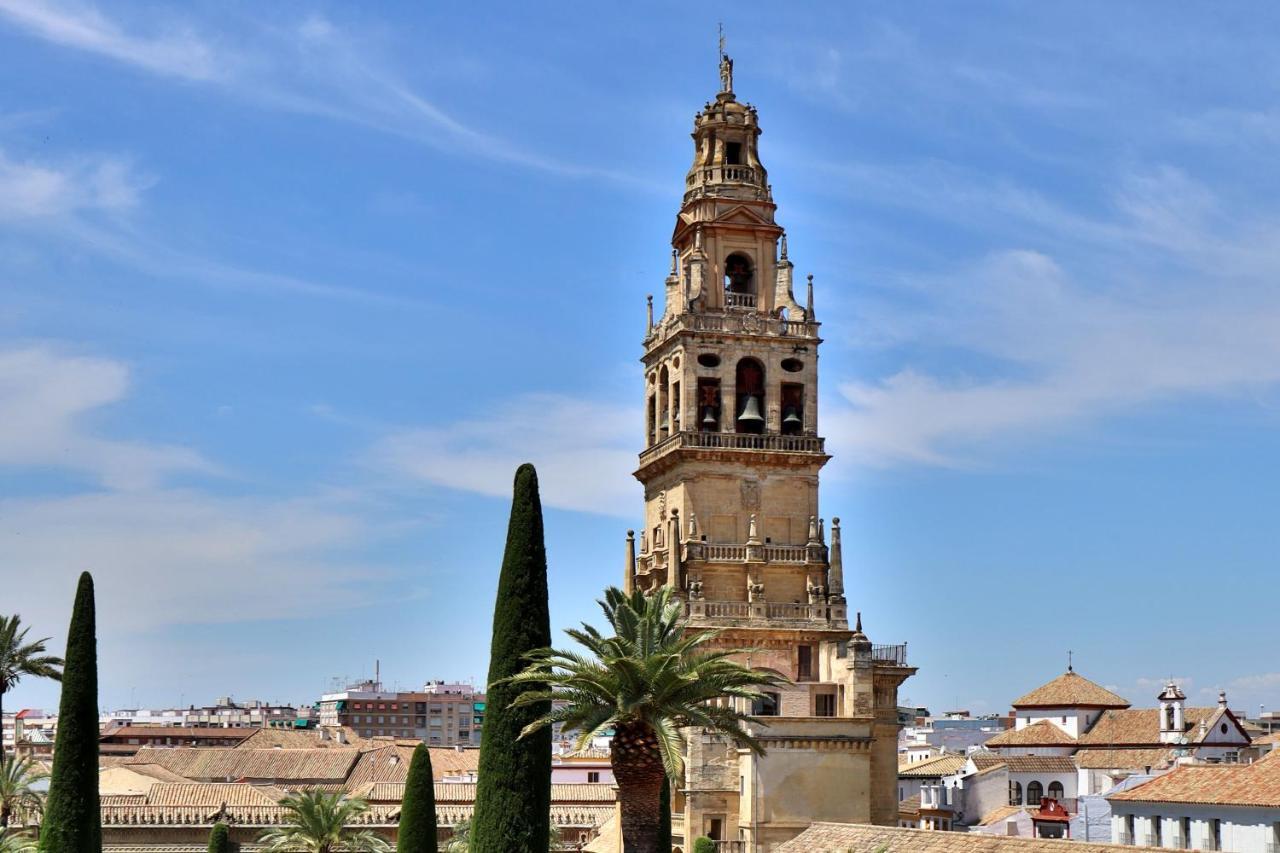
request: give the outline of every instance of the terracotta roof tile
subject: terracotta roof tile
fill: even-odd
[[[1042,720],[1019,729],[1011,729],[994,736],[983,744],[984,748],[1003,747],[1058,746],[1076,746],[1076,739],[1055,724],[1047,720]]]
[[[1138,786],[1109,796],[1111,801],[1253,806],[1280,808],[1280,760],[1267,759],[1246,765],[1185,765]]]
[[[1108,844],[1085,843],[1079,841],[997,836],[979,833],[946,832],[851,824],[815,823],[797,837],[774,848],[774,853],[911,853],[1119,853],[1123,851],[1146,851],[1158,849],[1149,847],[1120,847]]]
[[[216,782],[250,779],[283,782],[344,782],[361,753],[356,749],[254,749],[232,748],[178,748],[174,749],[142,747],[132,761],[124,764],[155,764],[190,780]]]
[[[1010,772],[1043,773],[1075,773],[1077,768],[1070,756],[1027,755],[1025,756],[1004,756],[1003,761]]]
[[[909,763],[899,763],[898,768],[898,776],[902,778],[931,777],[949,776],[958,772],[965,766],[967,760],[966,756],[955,754],[946,754],[920,761]]]
[[[1078,742],[1082,746],[1160,746],[1160,710],[1156,708],[1139,709],[1108,710],[1103,713],[1090,730],[1080,737]],[[1184,709],[1184,726],[1189,740],[1197,739],[1200,720],[1212,721],[1221,709],[1215,707],[1209,708],[1189,707]]]
[[[1041,707],[1084,707],[1127,708],[1130,704],[1127,700],[1072,671],[1068,671],[1062,675],[1017,699],[1012,704],[1014,708]]]

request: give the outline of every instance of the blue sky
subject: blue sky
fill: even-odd
[[[1268,4],[808,4],[780,14],[776,4],[490,4],[480,11],[441,4],[100,4],[0,0],[0,573],[5,605],[60,645],[77,571],[92,568],[99,584],[103,706],[197,702],[224,694],[301,702],[381,661],[386,681],[408,688],[428,678],[482,679],[511,472],[525,458],[539,464],[546,502],[555,625],[593,617],[597,591],[620,578],[624,531],[639,515],[641,494],[629,475],[641,440],[639,358],[645,294],[660,291],[697,108],[716,91],[715,24],[725,21],[740,96],[760,108],[763,152],[798,273],[814,272],[824,335],[822,429],[836,458],[825,470],[823,512],[844,522],[850,597],[875,642],[908,642],[919,673],[902,692],[911,702],[992,712],[1063,669],[1070,648],[1081,672],[1147,705],[1170,675],[1207,704],[1225,687],[1237,709],[1280,704],[1280,675],[1265,638],[1273,624],[1280,410],[1280,199],[1278,9]],[[53,706],[51,685],[22,684],[6,705]]]

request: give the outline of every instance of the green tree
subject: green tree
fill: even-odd
[[[719,631],[684,631],[682,620],[683,605],[664,587],[652,595],[609,588],[600,604],[614,634],[607,637],[590,625],[566,632],[591,654],[546,648],[530,655],[530,665],[509,682],[525,690],[516,701],[516,707],[543,706],[553,700],[562,705],[526,726],[527,735],[559,723],[579,732],[579,749],[603,729],[614,728],[610,760],[619,792],[622,834],[626,853],[658,853],[663,775],[676,780],[682,776],[684,741],[680,729],[692,726],[717,733],[761,755],[764,747],[742,727],[751,717],[719,699],[729,698],[749,702],[762,698],[761,688],[779,683],[778,676],[744,666],[730,659],[742,650],[713,647]]]
[[[494,611],[486,714],[483,729],[474,815],[471,830],[470,853],[546,853],[550,827],[551,730],[521,738],[524,729],[551,710],[547,699],[512,707],[520,689],[507,680],[522,669],[525,655],[551,645],[547,571],[542,515],[536,471],[532,465],[524,464],[516,472],[507,538]]]
[[[672,846],[672,825],[670,777],[664,774],[662,784],[660,804],[661,809],[659,831],[657,845],[660,853],[670,853]]]
[[[471,820],[465,820],[454,826],[451,834],[443,849],[444,853],[471,853],[471,832],[472,824]],[[559,851],[565,849],[562,845],[558,828],[550,824],[548,843],[550,851]]]
[[[98,687],[94,585],[90,574],[84,571],[80,576],[68,633],[51,779],[39,841],[41,853],[101,853],[101,826],[98,767],[99,736]]]
[[[60,680],[63,659],[45,654],[49,637],[28,642],[26,638],[29,629],[21,627],[21,617],[16,615],[0,618],[0,717],[3,717],[3,699],[5,694],[20,682],[23,676]],[[3,749],[0,745],[0,765],[4,760]]]
[[[341,794],[307,790],[284,799],[281,804],[289,813],[286,823],[263,831],[259,838],[265,853],[381,853],[389,853],[391,846],[371,830],[350,828],[368,808],[368,804],[359,798],[345,798]]]
[[[715,841],[708,837],[703,836],[695,839],[692,851],[692,853],[716,853],[716,846]]]
[[[398,853],[438,853],[437,825],[433,774],[429,747],[419,743],[414,750],[406,778],[405,791],[400,814],[396,849]]]
[[[43,810],[44,796],[33,787],[37,784],[47,779],[49,775],[42,766],[28,758],[15,756],[12,760],[0,766],[0,829],[6,828],[15,817],[25,824],[36,823]]]
[[[33,853],[37,847],[35,842],[26,832],[16,832],[0,829],[0,853]]]
[[[220,821],[215,823],[210,833],[210,835],[207,853],[229,853],[230,849],[229,830],[228,825]]]

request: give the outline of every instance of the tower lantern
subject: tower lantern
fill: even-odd
[[[897,688],[915,670],[906,665],[905,646],[873,646],[864,633],[849,630],[847,596],[858,584],[844,569],[840,523],[834,519],[829,551],[819,505],[819,472],[829,459],[819,428],[818,377],[819,325],[813,314],[813,282],[810,276],[803,306],[794,297],[792,263],[759,151],[761,129],[756,108],[738,101],[733,89],[733,62],[721,53],[721,91],[694,117],[694,156],[671,238],[675,264],[665,280],[662,312],[649,323],[644,341],[644,445],[635,475],[645,488],[645,518],[638,555],[627,560],[628,587],[647,591],[670,585],[683,604],[688,630],[718,628],[726,648],[750,649],[743,662],[780,673],[788,683],[743,712],[770,719],[756,731],[769,748],[763,759],[702,735],[688,738],[683,846],[701,834],[720,840],[743,840],[748,851],[766,850],[816,820],[897,823]],[[805,798],[786,795],[796,773],[806,773]]]

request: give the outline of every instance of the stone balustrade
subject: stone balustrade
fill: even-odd
[[[738,300],[749,297],[752,305],[739,305],[734,309],[721,312],[712,310],[681,314],[666,322],[652,327],[646,339],[646,344],[651,346],[684,331],[716,332],[769,337],[791,337],[813,340],[818,337],[819,323],[802,320],[791,320],[770,316],[754,311],[741,309],[754,307],[756,297],[746,294],[725,293],[726,298],[733,297]]]
[[[684,448],[746,450],[792,453],[825,453],[825,441],[821,436],[807,435],[756,434],[706,431],[680,431],[646,449],[640,454],[639,461],[642,466],[653,460],[673,451]]]

